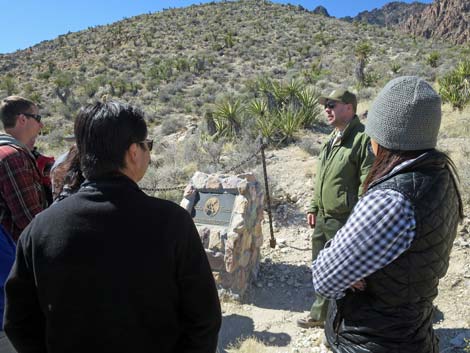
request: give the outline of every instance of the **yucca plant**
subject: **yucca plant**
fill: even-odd
[[[259,99],[255,99],[248,104],[247,110],[249,113],[257,117],[260,116],[264,116],[268,114],[268,106],[265,100]]]
[[[247,112],[250,116],[254,118],[256,131],[255,135],[261,134],[269,143],[273,142],[273,138],[277,131],[276,122],[269,110],[267,102],[263,99],[255,99],[249,103],[247,108]]]
[[[224,137],[234,138],[240,134],[243,117],[243,108],[239,99],[234,101],[226,100],[216,105],[216,109],[214,113],[214,120],[216,127],[216,133],[217,137],[226,136]]]
[[[439,79],[438,78],[439,88],[439,93],[445,103],[450,103],[454,109],[458,109],[461,110],[470,103],[470,60],[466,60],[459,63],[457,67],[446,75]]]
[[[266,139],[268,143],[274,142],[276,139],[277,132],[278,130],[277,126],[276,121],[271,114],[266,114],[268,115],[261,116],[257,116],[255,119],[255,125],[260,135]]]
[[[276,119],[277,123],[276,123],[279,133],[279,142],[283,144],[288,144],[294,141],[294,137],[295,133],[299,131],[305,119],[304,112],[292,109],[288,109],[281,111],[277,114]]]
[[[299,92],[298,97],[301,104],[301,110],[304,116],[304,120],[302,126],[302,127],[307,128],[311,128],[314,124],[318,122],[320,116],[322,111],[320,106],[318,103],[318,99],[320,95],[314,88],[306,87]]]
[[[354,51],[357,61],[355,72],[356,78],[358,82],[359,86],[363,86],[365,79],[364,71],[365,67],[369,60],[369,57],[372,51],[372,45],[368,42],[364,42],[357,45]]]

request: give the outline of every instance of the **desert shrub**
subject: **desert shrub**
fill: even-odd
[[[454,109],[462,110],[467,105],[470,103],[470,60],[466,60],[461,62],[460,62],[456,68],[438,80],[439,86],[439,93],[445,103],[450,103]]]
[[[261,155],[259,151],[261,141],[245,134],[242,139],[226,144],[226,158],[221,158],[224,172],[229,170],[236,173],[240,173],[250,171],[254,171],[260,164]]]
[[[41,72],[36,75],[37,78],[41,80],[48,81],[52,74],[48,71],[43,71],[45,72]]]
[[[364,78],[363,85],[365,87],[374,87],[378,82],[380,80],[381,76],[379,73],[373,71],[369,71],[364,74]]]
[[[17,92],[16,81],[12,75],[8,74],[1,79],[0,84],[0,89],[1,89],[5,91],[7,96],[13,95]]]
[[[185,126],[185,122],[179,117],[172,116],[168,116],[162,121],[160,133],[164,136],[165,136],[169,135],[178,131],[183,127]]]
[[[242,339],[238,340],[235,344],[230,345],[227,350],[230,353],[263,353],[267,352],[267,347],[255,337],[248,337],[250,338]]]
[[[426,63],[432,67],[432,68],[436,68],[439,64],[439,61],[441,56],[439,52],[433,51],[435,52],[431,52],[426,58]]]
[[[159,158],[156,162],[153,158],[145,176],[139,184],[141,187],[153,189],[158,188],[171,188],[187,184],[191,173],[187,171],[186,166],[182,157],[181,146],[173,145],[167,146],[156,146],[156,152],[155,153]],[[182,197],[182,188],[177,190],[159,191],[147,191],[150,193],[161,198],[164,198],[179,203]]]
[[[392,62],[390,65],[390,69],[393,74],[396,74],[400,72],[401,68],[401,64],[400,64],[396,62]]]
[[[310,137],[303,137],[297,144],[302,150],[313,156],[318,156],[321,150],[321,145],[318,141],[318,138]]]
[[[314,61],[310,66],[310,67],[302,72],[304,78],[307,83],[312,84],[316,83],[326,71],[322,69],[322,65],[320,60],[316,61]]]

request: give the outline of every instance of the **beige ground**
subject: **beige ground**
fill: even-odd
[[[295,320],[307,314],[312,300],[313,293],[309,266],[311,261],[310,232],[305,223],[304,208],[312,194],[312,177],[316,159],[295,145],[284,149],[268,152],[268,170],[273,188],[274,197],[277,202],[275,216],[275,235],[279,245],[274,249],[269,248],[269,229],[267,223],[264,228],[265,242],[259,275],[252,288],[241,303],[231,302],[223,302],[224,319],[219,346],[219,352],[329,352],[321,342],[322,330],[318,329],[305,330],[296,327]],[[437,307],[435,328],[441,340],[441,352],[465,352],[463,348],[455,347],[450,341],[462,333],[470,338],[470,237],[468,233],[470,224],[468,217],[459,231],[451,257],[451,264],[447,275],[441,282],[439,295],[435,303]],[[458,152],[464,144],[469,144],[469,138],[443,138],[439,141],[450,152]],[[308,137],[319,143],[324,140],[325,135],[317,132]],[[261,342],[246,341],[247,345],[237,349],[240,343],[250,337],[254,337]]]

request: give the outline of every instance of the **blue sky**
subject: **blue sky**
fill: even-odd
[[[44,0],[0,0],[0,53],[8,53],[31,46],[45,40],[53,39],[61,34],[82,30],[92,26],[109,24],[122,19],[145,13],[159,11],[164,8],[175,7],[183,7],[209,1],[171,0]],[[311,10],[320,5],[326,7],[330,15],[337,17],[353,16],[362,11],[379,7],[391,1],[383,0],[302,0],[277,1],[273,2],[299,4]],[[421,2],[429,3],[433,0],[421,0]],[[413,2],[410,0],[405,0],[405,2]]]

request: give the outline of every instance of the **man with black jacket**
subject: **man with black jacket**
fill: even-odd
[[[16,261],[6,285],[5,331],[19,353],[40,352],[58,353],[109,352],[215,352],[221,320],[220,304],[210,268],[196,229],[188,213],[175,204],[148,196],[140,190],[136,183],[143,177],[149,164],[152,141],[147,139],[147,127],[142,113],[131,106],[114,102],[107,102],[88,106],[80,111],[75,122],[75,133],[82,170],[86,180],[78,192],[53,205],[35,218],[22,234],[18,242]]]

